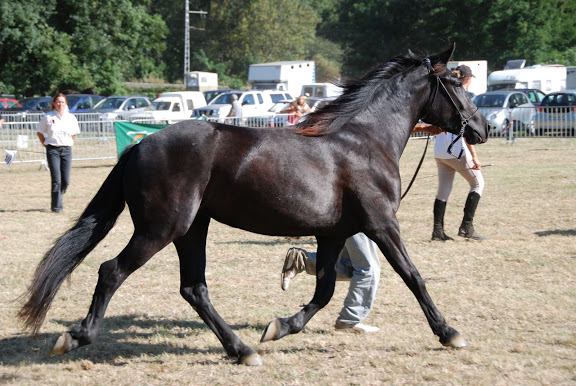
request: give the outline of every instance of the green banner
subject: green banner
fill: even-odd
[[[116,137],[118,156],[119,157],[127,146],[138,143],[145,137],[161,130],[168,126],[167,124],[149,124],[125,122],[114,122]]]

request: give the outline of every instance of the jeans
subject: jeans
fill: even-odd
[[[380,275],[380,262],[378,254],[378,246],[363,233],[358,233],[346,240],[345,245],[336,263],[335,269],[337,274],[337,280],[349,280],[350,282],[348,293],[344,301],[344,305],[337,319],[336,323],[354,325],[363,321],[368,315],[372,307],[378,287]],[[306,256],[315,266],[316,260],[316,253],[307,252]]]
[[[48,145],[46,148],[47,162],[50,170],[51,178],[51,211],[60,212],[63,210],[62,197],[69,185],[70,180],[72,157],[72,147],[65,146],[59,147]]]

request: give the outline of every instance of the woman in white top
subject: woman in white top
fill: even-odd
[[[432,237],[432,241],[445,241],[454,239],[444,233],[444,217],[447,201],[452,190],[455,174],[458,173],[466,179],[470,187],[464,209],[464,216],[458,232],[458,236],[474,240],[484,240],[485,237],[477,233],[473,226],[473,219],[484,188],[484,181],[481,169],[481,164],[476,152],[475,146],[467,143],[464,138],[454,143],[450,151],[448,149],[457,136],[454,134],[443,131],[439,128],[425,124],[417,124],[414,132],[423,131],[436,134],[434,150],[438,171],[438,190],[434,205],[434,221]],[[460,79],[465,90],[467,90],[474,76],[468,66],[462,65],[454,69],[454,74]]]
[[[51,175],[51,210],[54,212],[62,212],[63,208],[62,201],[62,196],[66,191],[70,181],[72,154],[72,148],[76,136],[80,131],[77,119],[73,114],[69,113],[66,97],[59,92],[52,100],[52,110],[44,115],[39,122],[37,132],[38,137],[46,149],[47,160]]]

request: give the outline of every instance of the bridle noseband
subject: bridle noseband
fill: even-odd
[[[460,131],[458,135],[452,142],[449,146],[447,150],[448,154],[452,155],[458,159],[460,159],[463,153],[463,147],[457,157],[452,153],[452,148],[456,142],[462,138],[464,134],[465,128],[470,120],[478,111],[478,106],[476,109],[468,118],[465,118],[453,99],[442,81],[441,81],[439,76],[435,76],[437,85],[436,86],[431,94],[427,103],[426,114],[422,118],[423,121],[428,114],[432,105],[434,102],[439,88],[442,87],[448,97],[458,113],[460,117],[461,125],[462,125]],[[434,70],[431,63],[430,59],[428,57],[423,60],[423,64],[427,67],[428,73],[431,74]]]

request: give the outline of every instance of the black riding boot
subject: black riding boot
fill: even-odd
[[[450,237],[444,233],[444,216],[447,202],[436,199],[434,203],[434,220],[432,237],[431,241],[441,241],[454,240]]]
[[[473,226],[473,220],[475,213],[477,207],[481,196],[477,192],[472,192],[468,195],[464,209],[464,215],[462,223],[459,229],[458,236],[474,240],[485,240],[486,237],[477,233]]]

